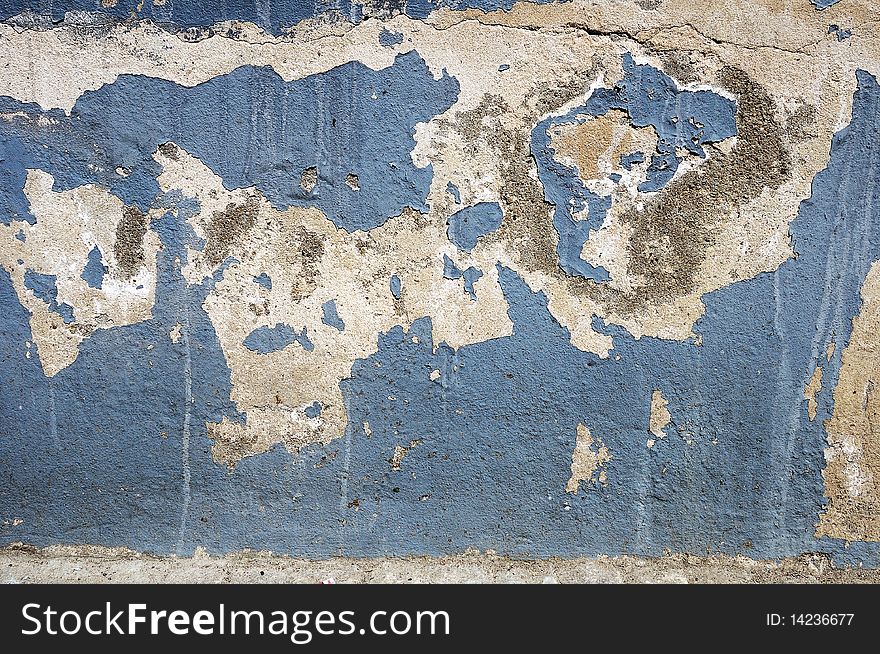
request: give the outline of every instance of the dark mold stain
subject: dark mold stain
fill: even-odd
[[[244,204],[229,203],[224,211],[215,212],[207,229],[207,241],[204,252],[207,261],[213,266],[220,264],[227,257],[234,242],[249,231],[254,224],[258,211],[258,201],[256,197],[251,197]]]
[[[723,86],[738,97],[737,124],[739,139],[729,154],[716,150],[713,157],[700,167],[680,177],[647,203],[643,211],[632,209],[621,217],[633,229],[628,248],[630,254],[628,269],[631,278],[641,278],[644,282],[630,294],[621,297],[619,303],[629,311],[643,307],[645,302],[657,303],[668,301],[692,291],[696,284],[696,276],[714,240],[720,217],[758,196],[766,186],[776,190],[791,174],[791,163],[782,138],[782,130],[775,120],[773,103],[767,92],[739,69],[728,67],[721,70],[720,80]]]
[[[295,295],[295,300],[304,297],[313,291],[316,287],[316,279],[318,275],[318,264],[325,251],[322,236],[299,225],[293,229],[294,246],[291,251],[301,268],[301,274]]]
[[[494,119],[489,130],[480,122],[497,116],[504,108],[502,99],[488,93],[476,109],[460,114],[464,136],[476,140],[490,133],[504,166],[501,195],[504,217],[500,231],[485,238],[502,238],[526,270],[539,271],[565,281],[570,294],[593,299],[612,311],[626,316],[690,293],[696,286],[698,272],[727,213],[758,196],[766,186],[775,190],[791,175],[791,161],[785,145],[783,128],[775,121],[773,101],[762,87],[737,68],[727,67],[720,72],[720,84],[737,97],[737,143],[728,154],[714,147],[711,158],[698,168],[681,175],[649,200],[642,211],[632,209],[620,217],[630,228],[628,274],[642,283],[626,293],[590,278],[567,276],[560,268],[556,249],[558,236],[550,218],[554,206],[545,200],[541,187],[528,173],[535,168],[527,134],[506,130]],[[582,85],[535,92],[535,118],[585,92]]]
[[[167,158],[172,160],[177,161],[179,157],[179,153],[178,148],[174,143],[170,142],[159,144],[158,149],[161,154]]]
[[[785,132],[788,137],[795,141],[801,141],[818,136],[816,128],[817,112],[816,106],[805,103],[799,106],[789,117],[786,122],[785,128]]]
[[[143,241],[147,228],[147,217],[137,206],[124,206],[122,213],[122,218],[117,226],[114,247],[114,252],[119,268],[120,275],[125,279],[131,279],[137,272],[145,260]]]
[[[662,63],[664,72],[679,82],[686,84],[698,81],[699,77],[692,63],[691,58],[688,52],[680,50],[664,52],[658,55]],[[699,55],[704,58],[706,55]]]

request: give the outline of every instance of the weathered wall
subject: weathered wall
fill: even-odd
[[[769,559],[821,552],[844,564],[880,564],[879,336],[880,305],[880,6],[870,0],[746,0],[708,5],[681,0],[534,3],[505,0],[254,2],[221,10],[192,0],[0,1],[0,514],[2,543],[120,546],[155,554],[226,553],[250,548],[306,557],[456,554],[472,548],[520,557],[722,553]]]

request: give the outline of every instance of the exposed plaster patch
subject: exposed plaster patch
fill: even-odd
[[[578,423],[577,428],[576,444],[572,453],[571,470],[571,476],[566,485],[566,492],[577,494],[582,481],[588,484],[597,482],[603,485],[607,484],[607,474],[604,467],[613,457],[599,438],[595,440],[586,424]],[[594,474],[598,471],[598,476],[594,479]]]
[[[314,189],[317,183],[318,177],[318,171],[316,167],[308,167],[302,172],[300,182],[300,187],[308,193],[311,193]]]
[[[415,439],[410,441],[408,446],[395,445],[394,451],[389,461],[392,471],[399,471],[403,460],[410,450],[422,443],[422,439]]]
[[[668,410],[668,402],[661,390],[655,389],[652,393],[651,399],[649,421],[649,432],[658,439],[663,439],[666,435],[665,429],[670,425],[672,416]],[[652,447],[655,441],[651,440],[647,447]]]
[[[880,396],[877,387],[880,383],[880,347],[876,338],[880,330],[880,263],[874,262],[861,289],[862,305],[859,315],[853,319],[853,329],[848,343],[843,350],[838,383],[833,392],[834,407],[832,417],[825,423],[829,446],[825,451],[826,465],[823,475],[828,502],[826,510],[820,515],[816,535],[856,541],[880,541]]]
[[[462,292],[461,281],[444,280],[442,258],[433,252],[457,253],[441,226],[430,223],[420,214],[409,209],[369,232],[340,230],[317,209],[292,208],[277,212],[256,189],[225,190],[222,180],[196,158],[178,146],[172,159],[159,150],[153,156],[163,168],[158,180],[164,193],[175,191],[198,202],[200,210],[187,218],[197,236],[208,239],[204,250],[189,248],[184,277],[195,284],[215,275],[222,264],[223,274],[202,304],[213,323],[232,375],[232,399],[245,415],[244,424],[227,418],[207,426],[215,459],[231,467],[243,457],[264,452],[279,441],[293,451],[311,442],[325,443],[343,434],[347,419],[338,382],[350,375],[353,362],[376,352],[378,334],[426,315],[432,316],[436,343],[445,342],[453,348],[510,334],[512,329],[494,266],[475,282],[476,300]],[[261,328],[272,328],[281,323],[308,334],[312,348],[286,347],[267,352],[255,351],[244,345],[249,335]],[[401,279],[406,302],[394,299],[387,289],[391,270]],[[344,331],[324,322],[324,305],[333,300]],[[302,408],[317,400],[323,409],[317,418],[306,417]],[[252,283],[254,278],[266,271],[272,280],[271,288]],[[235,220],[220,219],[234,212]]]
[[[38,170],[28,170],[24,189],[31,211],[37,221],[35,225],[18,222],[0,226],[0,263],[9,273],[20,301],[31,313],[31,327],[40,362],[46,375],[53,376],[76,360],[80,343],[95,330],[133,324],[150,318],[155,294],[156,280],[156,253],[159,247],[158,235],[147,229],[148,219],[103,188],[90,184],[59,192],[53,190],[54,178],[48,173]],[[75,319],[67,323],[42,300],[26,287],[25,276],[28,270],[55,277],[58,304],[67,304],[72,308]],[[90,284],[83,276],[90,254],[97,245],[107,272],[99,286]],[[26,241],[14,238],[21,228],[27,235]]]
[[[585,185],[603,180],[613,173],[623,174],[627,172],[620,162],[621,157],[635,151],[652,152],[656,146],[656,134],[652,128],[633,128],[625,111],[613,109],[601,116],[591,117],[581,123],[568,124],[557,127],[551,135],[551,145],[555,151],[558,160],[576,167],[580,177]]]
[[[808,402],[808,416],[811,421],[815,419],[817,412],[818,404],[816,395],[822,390],[822,367],[817,365],[809,381],[805,386],[804,391],[804,397]]]

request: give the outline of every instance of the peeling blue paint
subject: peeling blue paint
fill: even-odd
[[[847,39],[851,37],[852,33],[851,29],[846,29],[842,28],[835,24],[829,24],[827,32],[829,34],[834,34],[839,42]]]
[[[478,9],[486,13],[499,10],[510,11],[515,3],[521,0],[434,0],[434,5],[448,7],[453,10],[462,11],[468,9]],[[536,4],[550,4],[556,2],[564,3],[570,0],[529,0]],[[429,5],[431,0],[419,0]]]
[[[272,290],[272,282],[270,277],[267,273],[263,272],[258,275],[253,277],[253,281],[257,284],[268,290]]]
[[[814,6],[818,10],[823,10],[836,4],[841,0],[809,0]]]
[[[39,273],[26,269],[24,277],[24,281],[25,287],[32,291],[37,298],[45,302],[48,306],[48,310],[61,316],[64,322],[68,324],[75,322],[73,307],[66,303],[58,303],[57,299],[58,291],[56,284],[56,276],[47,274]]]
[[[253,351],[265,354],[281,350],[294,343],[299,343],[306,351],[312,351],[315,347],[309,338],[305,326],[299,333],[288,325],[281,323],[277,323],[274,327],[262,326],[252,331],[243,341],[243,345]]]
[[[501,225],[503,214],[500,204],[492,202],[482,202],[453,213],[448,219],[447,235],[450,241],[456,245],[459,249],[470,252],[475,247],[479,237],[497,230]]]
[[[81,277],[87,284],[91,288],[102,289],[104,275],[107,273],[108,269],[104,264],[101,252],[97,245],[90,250],[87,262],[82,272]]]
[[[461,199],[460,192],[457,186],[451,182],[447,182],[447,192],[454,197],[456,204],[461,204]]]
[[[483,276],[482,271],[472,266],[471,266],[461,272],[465,291],[470,296],[471,301],[476,301],[477,298],[474,286],[477,280]]]
[[[658,134],[658,144],[647,170],[647,179],[637,188],[644,193],[660,191],[672,178],[680,162],[676,149],[680,148],[705,158],[702,144],[717,142],[736,135],[735,102],[711,91],[682,91],[670,77],[649,65],[637,65],[629,52],[623,55],[624,78],[613,87],[596,89],[582,106],[576,107],[564,116],[546,118],[533,129],[531,142],[546,200],[555,205],[553,223],[559,237],[557,248],[560,267],[569,275],[580,276],[599,281],[607,281],[611,278],[605,268],[588,263],[581,258],[581,252],[591,232],[600,228],[611,205],[611,196],[603,196],[588,189],[580,178],[576,168],[563,164],[555,158],[550,137],[561,125],[583,123],[583,115],[603,116],[612,108],[626,111],[634,128],[652,126]],[[572,216],[584,213],[587,217],[576,219]]]
[[[554,156],[549,131],[557,125],[572,121],[581,110],[576,109],[561,119],[549,118],[540,122],[531,133],[531,145],[537,166],[538,174],[543,186],[545,198],[554,205],[553,224],[559,236],[557,251],[560,267],[569,275],[580,276],[599,281],[607,281],[610,277],[606,269],[600,266],[594,266],[581,258],[581,252],[591,230],[600,228],[611,205],[611,196],[603,197],[585,187],[575,168],[561,163]],[[586,212],[586,218],[574,219],[573,214]]]
[[[392,295],[395,300],[400,300],[401,296],[401,281],[398,275],[395,273],[390,277],[389,286],[390,291]]]
[[[638,151],[628,154],[621,155],[620,160],[620,165],[628,171],[632,170],[633,164],[643,163],[645,160],[645,156],[643,152]]]
[[[345,324],[338,314],[335,300],[331,299],[322,304],[322,322],[327,325],[335,328],[341,332],[345,330]]]
[[[156,178],[161,168],[151,157],[160,143],[175,142],[213,169],[230,189],[256,186],[278,210],[293,206],[317,206],[338,226],[349,231],[375,228],[408,207],[425,212],[432,167],[418,168],[412,162],[414,126],[447,109],[457,98],[459,84],[446,74],[436,81],[419,55],[414,51],[398,55],[392,67],[376,71],[358,62],[349,63],[320,74],[286,83],[273,69],[245,66],[191,88],[145,76],[125,75],[97,90],[82,94],[68,117],[60,110],[43,111],[37,106],[0,95],[0,112],[23,112],[27,117],[0,122],[0,155],[6,192],[0,196],[0,215],[27,220],[23,190],[26,168],[39,168],[55,176],[55,190],[66,190],[89,182],[105,186],[127,204],[148,210],[160,192]],[[263,128],[258,134],[251,131],[251,121],[215,121],[215,107],[222,106],[232,115],[256,116]],[[319,170],[319,185],[311,195],[299,186],[301,169],[311,166]],[[32,130],[30,120],[42,116],[51,117],[55,124],[45,129]],[[353,194],[345,181],[352,171],[358,175],[361,191]],[[117,166],[132,170],[126,178],[115,174]],[[323,101],[318,101],[314,88],[323,88]],[[248,153],[241,156],[226,156],[230,152]]]
[[[444,278],[452,280],[463,279],[465,291],[473,302],[477,299],[474,285],[479,278],[483,276],[483,272],[472,266],[469,267],[463,271],[457,267],[453,261],[444,253],[444,265],[443,274]]]
[[[304,409],[305,415],[309,418],[317,418],[321,413],[323,408],[320,402],[316,401],[311,404]]]
[[[231,472],[213,461],[204,423],[244,418],[230,399],[230,372],[203,303],[224,269],[202,284],[187,284],[181,273],[187,250],[201,243],[181,215],[167,214],[149,224],[164,245],[157,255],[158,284],[151,319],[132,325],[97,330],[82,342],[77,360],[50,379],[29,351],[29,314],[16,297],[8,271],[0,269],[0,457],[5,463],[0,499],[3,515],[21,516],[21,525],[0,524],[0,542],[121,545],[156,553],[228,552],[247,547],[304,556],[446,554],[474,547],[519,556],[724,552],[774,558],[816,551],[830,553],[839,561],[878,565],[880,545],[813,538],[814,524],[824,504],[821,474],[832,395],[868,268],[880,255],[880,158],[880,88],[873,77],[860,71],[850,125],[834,137],[828,166],[814,178],[811,198],[802,204],[790,230],[797,255],[773,271],[704,295],[705,314],[693,329],[700,343],[634,337],[595,318],[594,328],[614,338],[613,355],[603,359],[572,347],[569,333],[548,313],[546,296],[533,292],[511,268],[497,268],[514,334],[459,349],[434,341],[427,316],[379,335],[375,354],[357,361],[341,386],[348,417],[345,456],[314,465],[342,447],[340,440],[308,446],[293,457],[280,444],[264,454],[243,459]],[[3,125],[4,171],[13,170],[7,206],[17,207],[21,170],[32,160],[48,167],[60,189],[103,174],[87,168],[93,156],[65,134],[101,133],[104,117],[80,107],[61,131],[35,135],[19,124]],[[586,483],[576,495],[564,492],[578,422],[588,425],[612,452],[607,485]],[[107,152],[123,152],[146,170],[112,188],[116,194],[153,205],[168,201],[153,186],[155,171],[144,157],[158,137],[149,123]],[[577,188],[548,152],[546,123],[531,135],[548,200],[567,206]],[[602,216],[603,200],[579,194],[589,219],[560,230],[561,261],[573,271],[581,226]],[[672,418],[668,437],[646,449],[651,388],[667,397]],[[289,340],[313,348],[309,335],[278,324],[254,336],[256,351]],[[815,421],[808,418],[802,388],[821,359],[824,380]],[[56,278],[27,271],[26,286],[58,312]],[[101,89],[111,118],[125,106],[113,83]],[[236,184],[244,164],[212,161],[227,184]],[[396,447],[421,438],[396,471],[386,463]],[[142,78],[117,81],[128,93],[147,86]],[[183,323],[188,337],[173,344],[167,333]],[[355,498],[371,510],[348,511],[346,500]],[[193,427],[187,447],[180,433],[185,420]],[[394,274],[388,288],[400,299],[400,278]],[[257,88],[267,78],[252,71],[248,83]],[[259,142],[252,150],[228,150],[263,157]],[[832,340],[838,346],[829,362],[824,353]],[[406,181],[384,181],[383,190]],[[45,143],[52,155],[37,155]]]
[[[97,0],[65,0],[61,2],[47,2],[43,0],[0,0],[0,19],[8,19],[31,11],[25,20],[61,22],[69,11],[84,13],[100,24],[101,19],[112,20],[149,19],[167,28],[196,27],[209,27],[224,21],[243,21],[250,22],[273,34],[281,34],[306,19],[322,16],[357,24],[364,20],[364,8],[375,9],[374,3],[351,0],[331,0],[319,2],[308,0],[248,0],[232,3],[206,3],[200,0],[171,0],[160,5],[153,2],[140,0],[119,0],[112,6],[105,6]],[[508,12],[517,0],[382,0],[382,8],[391,13],[404,13],[412,19],[425,19],[435,10],[443,6],[458,11],[474,8],[487,12],[500,9]],[[531,0],[539,4],[546,4],[555,0]]]
[[[624,79],[611,88],[599,88],[589,97],[581,111],[596,116],[604,115],[612,108],[626,111],[634,127],[653,127],[658,136],[657,146],[647,170],[647,179],[638,187],[641,192],[657,192],[673,178],[680,161],[675,149],[684,149],[695,155],[706,157],[702,144],[719,142],[737,134],[735,118],[735,102],[712,91],[681,91],[673,79],[649,65],[637,65],[629,52],[623,56]]]
[[[335,0],[325,3],[316,3],[302,0],[278,1],[245,0],[233,3],[206,3],[199,0],[170,0],[160,6],[149,0],[117,0],[113,6],[106,6],[98,0],[66,0],[62,2],[45,2],[41,0],[1,0],[0,5],[0,17],[5,19],[29,11],[54,22],[62,21],[68,11],[88,12],[93,16],[124,20],[132,18],[150,19],[164,26],[207,27],[222,21],[234,20],[251,22],[270,32],[278,34],[304,20],[335,9],[342,18],[354,23],[361,22],[363,15],[361,4],[350,0]]]
[[[378,36],[380,45],[387,47],[393,47],[402,43],[404,38],[402,33],[383,28]]]

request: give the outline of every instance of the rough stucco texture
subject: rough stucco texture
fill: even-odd
[[[0,543],[121,547],[154,554],[230,553],[249,548],[306,558],[460,554],[473,549],[526,558],[614,555],[717,554],[775,559],[816,552],[844,565],[880,566],[880,268],[880,6],[871,0],[740,0],[707,6],[687,0],[532,2],[457,0],[202,3],[188,0],[0,1]]]

